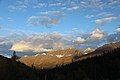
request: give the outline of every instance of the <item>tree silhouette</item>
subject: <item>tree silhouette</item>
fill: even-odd
[[[13,50],[13,54],[11,58],[12,60],[16,60],[17,58],[15,50],[14,52]]]

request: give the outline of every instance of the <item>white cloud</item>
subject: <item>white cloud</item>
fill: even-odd
[[[115,42],[120,41],[120,33],[118,31],[117,33],[111,34],[106,37],[107,42],[111,43],[109,42]]]
[[[65,35],[68,40],[73,40],[74,38],[75,37],[69,34],[67,34]]]
[[[31,51],[31,49],[28,43],[24,42],[20,42],[12,45],[14,46],[10,49],[13,50],[18,51],[18,52]]]
[[[82,43],[86,41],[84,38],[78,37],[73,41],[76,42]]]
[[[40,12],[40,14],[46,15],[59,16],[64,16],[66,14],[64,12],[58,11],[42,11],[44,12]]]
[[[37,2],[36,0],[32,1],[34,0],[17,0],[15,1],[14,2],[14,3],[10,5],[8,5],[8,10],[11,11],[23,11],[28,10],[26,9],[32,5],[30,4],[33,4]]]
[[[79,9],[79,6],[74,6],[72,7],[66,9],[70,11],[71,11]]]
[[[101,31],[98,27],[93,31],[91,32],[91,36],[90,37],[94,39],[99,39],[103,38],[106,34],[106,32]]]
[[[108,4],[107,5],[111,8],[112,8],[120,6],[120,0],[110,0]],[[115,5],[115,6],[114,7],[114,5]]]
[[[105,1],[107,2],[100,0],[55,0],[51,1],[47,0],[49,1],[35,0],[17,0],[13,5],[9,5],[8,8],[10,11],[17,10],[26,10],[28,8],[44,8],[42,7],[46,8],[44,7],[52,9],[51,8],[51,7],[55,9],[55,7],[59,7],[60,9],[62,8],[64,10],[65,9],[72,11],[70,10],[76,10],[80,8],[94,8],[101,9],[108,8],[112,8],[117,7],[115,6],[120,6],[119,3],[120,5],[120,1],[119,0],[115,0]],[[69,4],[69,9],[68,7]],[[63,8],[61,7],[65,7]]]
[[[48,4],[46,3],[38,3],[35,5],[31,7],[35,8],[39,8],[48,6]]]
[[[82,0],[81,2],[80,0],[80,5],[81,3],[80,7],[85,8],[96,8],[100,9],[104,7],[104,3],[100,0]]]
[[[14,42],[12,47],[11,50],[20,51],[31,51],[35,52],[46,51],[56,50],[60,49],[64,49],[70,46],[72,44],[68,42],[70,41],[65,40],[63,37],[64,35],[60,33],[45,33],[47,34],[42,34],[38,35],[34,36],[36,35],[28,37],[23,40],[18,41]]]
[[[105,32],[101,32],[99,28],[97,28],[92,32],[91,33],[91,38],[95,39],[99,39],[103,38],[105,34],[103,33]]]
[[[9,11],[15,11],[20,10],[24,10],[28,7],[27,6],[23,4],[21,5],[9,5],[8,8]]]
[[[119,26],[116,30],[116,32],[118,32],[119,34],[120,30],[120,28]]]
[[[49,11],[43,11],[45,12],[40,12],[40,14],[49,14]]]
[[[9,41],[4,40],[0,40],[0,54],[3,54],[9,51],[9,50],[12,46],[12,43]]]
[[[94,35],[93,33],[91,37],[93,38],[97,38],[98,39],[103,37],[104,35],[99,33],[95,33]]]
[[[114,15],[111,13],[106,12],[102,12],[97,14],[91,15],[86,15],[85,18],[89,18],[87,19],[98,17],[108,17]]]
[[[101,23],[99,24],[109,21],[116,20],[118,18],[116,17],[108,17],[104,18],[95,20],[96,23]]]
[[[97,27],[98,28],[94,28],[96,29],[90,32],[80,32],[76,34],[77,36],[76,37],[74,36],[75,39],[72,44],[73,44],[73,46],[79,49],[83,50],[89,47],[94,49],[98,47],[105,42],[105,40],[104,42],[106,35],[107,37],[107,32],[103,31],[102,31]]]
[[[102,31],[98,28],[97,27],[94,31],[88,32],[83,32],[79,34],[78,33],[75,35],[74,36],[69,34],[64,34],[57,32],[51,33],[47,33],[35,34],[32,36],[27,36],[23,38],[19,37],[21,35],[22,37],[22,34],[19,34],[8,36],[9,37],[5,40],[6,39],[2,38],[3,40],[0,41],[0,45],[3,45],[0,48],[1,50],[5,49],[5,51],[10,49],[13,50],[22,52],[29,51],[33,52],[50,51],[54,50],[65,49],[71,47],[73,47],[83,50],[89,47],[94,49],[95,48],[99,47],[100,46],[106,42],[110,42],[119,41],[120,39],[120,33],[110,34],[112,35],[106,35],[108,34],[104,31]],[[9,38],[13,38],[11,37],[16,37],[13,41],[12,39],[12,43],[8,41],[7,43],[6,40],[10,40]],[[3,46],[6,45],[7,45],[7,46]],[[8,46],[8,48],[6,47]],[[1,52],[3,52],[2,50]]]
[[[48,2],[50,1],[45,2],[39,1],[41,2],[35,2],[37,3],[33,6],[31,7],[36,8],[49,7],[59,7],[66,6],[66,2],[68,1],[61,2],[63,1],[59,1],[53,0],[55,1],[52,1]]]
[[[28,20],[29,23],[33,25],[38,26],[51,27],[59,23],[61,18],[66,15],[64,12],[60,11],[56,10],[58,11],[48,11],[38,12],[43,16],[31,16]]]
[[[47,17],[48,16],[32,16],[28,18],[28,23],[29,23],[33,26],[39,26],[50,27],[55,25],[59,23],[59,19]]]
[[[107,36],[107,32],[104,31],[102,31],[98,27],[94,30],[92,32],[82,32],[82,33],[80,33],[78,35],[80,38],[78,39],[78,41],[84,41],[80,43],[80,42],[79,43],[78,42],[75,42],[73,43],[74,47],[79,48],[79,49],[83,49],[83,50],[89,47],[91,48],[96,48],[100,46],[100,44],[103,44],[105,41],[104,40],[105,40],[105,38]],[[81,38],[82,37],[82,38]]]
[[[102,12],[96,15],[97,16],[108,17],[114,15],[111,13],[106,12]]]
[[[52,3],[48,5],[50,6],[65,6],[66,4],[65,3],[57,2],[58,3]]]
[[[10,33],[3,36],[0,36],[0,38],[2,38],[4,40],[8,40],[12,41],[24,39],[24,38],[28,36],[24,33],[21,33],[17,32],[19,33],[13,32],[15,33]]]

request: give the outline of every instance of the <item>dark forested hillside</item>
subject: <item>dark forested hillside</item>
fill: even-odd
[[[15,61],[2,56],[0,56],[0,80],[40,80],[41,76],[41,74],[39,74],[38,78],[37,75],[36,75],[34,70],[23,64],[19,62],[17,62]]]
[[[120,80],[120,48],[116,48],[118,49],[115,49],[110,52],[105,52],[104,54],[90,58],[77,62],[73,62],[73,63],[66,66],[64,66],[50,70],[46,73],[46,76],[47,80]]]

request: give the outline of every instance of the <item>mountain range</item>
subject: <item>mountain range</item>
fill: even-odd
[[[79,50],[75,48],[69,48],[65,50],[60,50],[48,52],[47,54],[45,53],[41,54],[37,54],[33,56],[24,56],[21,58],[17,60],[29,66],[33,66],[32,65],[37,68],[39,69],[40,67],[40,69],[43,68],[54,68],[54,67],[68,64],[72,62],[72,60],[76,60],[77,59],[81,56],[84,55],[83,52],[82,52]]]
[[[17,60],[20,61],[22,63],[23,63],[31,67],[33,66],[38,69],[49,68],[53,68],[57,66],[60,66],[72,63],[74,60],[74,62],[77,61],[85,59],[89,57],[99,56],[100,55],[104,53],[102,52],[107,52],[112,50],[120,46],[120,42],[118,42],[114,43],[106,44],[100,47],[95,50],[90,48],[85,49],[87,50],[81,51],[75,48],[70,48],[63,50],[51,51],[47,53],[39,54],[37,54],[33,56],[24,56]]]

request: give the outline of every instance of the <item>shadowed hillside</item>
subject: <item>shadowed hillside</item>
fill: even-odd
[[[39,77],[37,77],[37,74],[36,76],[35,71],[32,70],[32,69],[25,65],[19,62],[17,62],[13,60],[6,58],[2,56],[0,56],[0,80],[40,80],[40,78],[38,78],[42,76],[40,74]]]
[[[74,62],[71,64],[69,64],[66,66],[61,67],[50,70],[46,73],[47,77],[47,80],[119,80],[120,78],[120,47],[118,48],[113,50],[109,52],[105,52],[101,55],[90,58],[88,58],[84,60],[78,62]]]

